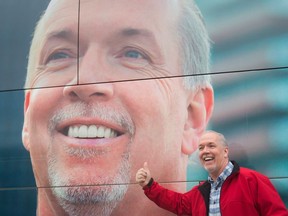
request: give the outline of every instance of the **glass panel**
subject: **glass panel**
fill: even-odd
[[[225,1],[219,0],[212,3],[208,0],[196,0],[202,12],[207,25],[208,31],[213,42],[212,61],[212,72],[247,70],[262,68],[284,67],[288,67],[287,61],[288,57],[288,30],[287,26],[288,16],[286,12],[288,9],[287,1],[281,1],[277,2],[269,0],[240,1],[242,0]]]
[[[36,200],[37,190],[34,188],[8,188],[10,189],[5,188],[4,191],[1,187],[0,192],[0,197],[1,215],[6,216],[13,215],[17,215],[28,216],[35,215],[36,209]]]
[[[15,0],[1,0],[0,5],[0,13],[1,25],[0,42],[1,46],[0,53],[0,91],[4,90],[19,89],[23,89],[26,75],[27,61],[27,57],[29,52],[29,48],[32,34],[34,30],[34,27],[42,12],[46,7],[49,1],[50,0],[31,0],[27,1]]]

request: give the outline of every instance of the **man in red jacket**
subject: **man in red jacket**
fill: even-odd
[[[249,216],[259,215],[272,216],[288,216],[287,210],[279,195],[270,181],[267,177],[255,171],[245,168],[240,167],[236,162],[229,160],[228,153],[228,146],[224,136],[214,131],[208,131],[201,136],[198,148],[200,161],[204,168],[208,171],[209,175],[208,180],[193,188],[188,192],[183,194],[166,189],[158,184],[151,176],[147,163],[145,162],[143,168],[139,169],[136,175],[136,180],[143,188],[145,195],[159,206],[178,215],[194,215],[205,216],[203,215],[242,216],[244,215]]]

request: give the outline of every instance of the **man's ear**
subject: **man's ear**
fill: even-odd
[[[182,153],[189,155],[193,153],[197,148],[200,137],[203,132],[204,132],[213,112],[214,102],[214,96],[213,89],[210,84],[208,87],[202,88],[195,92],[191,92],[188,98],[187,105],[187,117],[186,122],[184,127],[184,131],[181,149],[182,149]]]
[[[30,97],[31,91],[27,91],[25,94],[24,107],[24,121],[22,131],[22,141],[25,148],[29,151],[30,149],[30,145],[29,128],[30,121],[29,117],[29,113]]]
[[[229,149],[226,147],[224,150],[224,154],[225,152],[224,157],[227,158],[228,158],[229,153]]]

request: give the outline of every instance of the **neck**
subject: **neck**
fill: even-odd
[[[210,177],[212,178],[214,182],[218,180],[217,179],[221,174],[224,170],[228,164],[229,162],[229,160],[225,160],[225,163],[224,161],[221,167],[217,172],[213,173],[209,173]]]

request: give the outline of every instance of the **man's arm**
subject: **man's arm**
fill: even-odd
[[[137,173],[136,174],[136,181],[143,189],[146,196],[156,204],[160,207],[174,213],[178,215],[191,215],[191,202],[192,192],[189,192],[184,194],[169,190],[161,186],[155,181],[153,179],[149,170],[147,163],[145,162],[143,168],[139,169]]]

